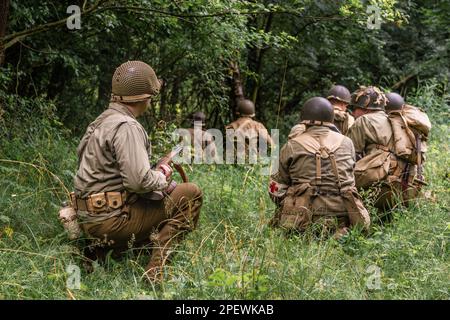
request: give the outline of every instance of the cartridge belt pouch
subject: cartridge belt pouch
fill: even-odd
[[[75,210],[86,211],[90,213],[102,213],[114,211],[123,207],[130,202],[126,200],[131,200],[132,196],[126,191],[118,192],[106,192],[93,194],[84,199],[76,197],[74,193],[71,194],[72,203]]]

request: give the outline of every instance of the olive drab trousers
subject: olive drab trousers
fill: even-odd
[[[151,200],[140,197],[125,210],[121,214],[100,222],[86,222],[81,225],[84,231],[89,237],[94,238],[94,242],[103,247],[116,250],[126,250],[127,248],[151,244],[153,250],[147,269],[154,267],[160,267],[164,265],[174,245],[178,243],[186,233],[193,230],[197,224],[202,204],[202,191],[194,183],[181,183],[175,188],[170,195],[161,200]]]

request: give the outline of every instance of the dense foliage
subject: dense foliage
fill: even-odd
[[[450,1],[344,0],[340,1],[192,0],[179,1],[147,0],[101,0],[69,1],[82,7],[81,30],[69,30],[66,26],[68,4],[60,1],[0,0],[0,176],[0,270],[0,298],[256,298],[260,299],[363,298],[393,298],[448,299],[449,173],[449,39],[448,18],[450,11]],[[234,101],[231,62],[238,62],[247,96],[257,102],[257,117],[270,128],[281,128],[281,141],[297,119],[301,104],[312,95],[323,95],[333,83],[343,84],[354,90],[358,85],[371,84],[403,93],[407,101],[426,110],[433,122],[426,167],[428,186],[424,191],[428,199],[420,199],[411,209],[396,209],[391,224],[374,223],[368,238],[355,231],[343,241],[312,241],[308,237],[286,239],[280,232],[266,226],[275,209],[266,192],[267,177],[259,175],[256,166],[199,166],[189,169],[189,177],[206,191],[199,230],[188,237],[170,270],[167,283],[158,291],[140,282],[147,256],[130,251],[121,263],[111,260],[91,274],[82,273],[82,289],[75,291],[66,289],[67,265],[82,265],[78,246],[68,241],[56,218],[56,213],[72,182],[77,163],[75,148],[85,128],[108,104],[112,72],[121,62],[138,59],[148,62],[164,81],[162,93],[142,122],[152,136],[155,148],[167,144],[169,129],[186,124],[186,118],[194,109],[208,112],[207,126],[220,128],[233,118]],[[379,6],[382,19],[381,29],[368,29],[369,5]],[[373,265],[382,269],[381,289],[369,289],[367,285]]]
[[[6,56],[0,72],[0,90],[23,97],[45,99],[56,107],[56,113],[65,126],[77,134],[107,105],[110,92],[110,80],[115,67],[126,60],[141,59],[152,65],[165,83],[160,100],[155,103],[152,113],[144,121],[150,126],[156,118],[181,123],[191,111],[200,109],[208,112],[208,125],[220,128],[233,117],[230,62],[238,61],[244,82],[246,95],[257,102],[258,117],[274,126],[281,122],[290,126],[297,116],[299,107],[304,100],[314,94],[324,94],[333,82],[343,84],[353,90],[360,84],[375,84],[407,93],[415,89],[420,81],[433,78],[437,83],[446,85],[449,73],[449,33],[446,22],[450,9],[447,1],[358,1],[354,0],[336,1],[244,1],[220,0],[160,1],[104,0],[77,2],[82,6],[81,29],[69,30],[64,19],[68,17],[66,3],[50,1],[3,1],[10,2],[5,37]],[[372,3],[380,7],[381,29],[369,29],[367,24],[372,14],[365,11]],[[55,21],[60,23],[46,28],[47,24]],[[278,115],[285,121],[278,121],[274,114]]]

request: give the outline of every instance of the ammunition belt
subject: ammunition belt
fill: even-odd
[[[80,198],[76,196],[74,192],[71,193],[71,199],[73,208],[78,211],[86,211],[90,213],[105,213],[114,211],[123,207],[131,197],[130,193],[126,191],[118,191],[116,192],[105,192],[93,194],[85,198]]]
[[[313,187],[312,191],[312,195],[315,196],[319,195],[326,196],[341,196],[345,193],[339,191],[327,190],[325,190],[318,188]]]

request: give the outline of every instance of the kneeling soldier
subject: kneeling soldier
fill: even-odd
[[[332,105],[334,109],[334,123],[339,130],[342,134],[347,135],[348,129],[353,125],[354,121],[353,117],[347,110],[351,97],[349,90],[345,87],[341,85],[335,85],[328,91],[327,98]]]
[[[167,182],[173,172],[168,165],[162,165],[158,168],[152,169],[149,162],[150,150],[150,143],[144,128],[136,119],[146,111],[152,97],[158,94],[161,85],[152,67],[140,61],[128,61],[117,68],[112,78],[112,96],[109,108],[90,124],[77,149],[79,165],[75,180],[75,193],[72,197],[73,205],[81,222],[81,226],[86,235],[106,249],[113,249],[119,252],[133,246],[151,243],[153,249],[151,258],[146,268],[147,279],[151,281],[161,280],[163,267],[175,245],[185,233],[194,229],[197,223],[202,203],[202,191],[193,183],[183,183],[176,186]]]
[[[420,187],[416,178],[417,170],[417,164],[421,164],[422,151],[420,141],[415,139],[420,132],[415,133],[410,129],[414,127],[409,122],[409,108],[404,108],[404,100],[396,94],[390,94],[390,102],[386,97],[377,87],[368,86],[360,88],[352,94],[351,107],[356,120],[354,124],[349,130],[348,135],[353,141],[358,159],[355,169],[356,184],[358,188],[371,189],[375,194],[374,206],[382,211],[387,211],[400,204],[408,205],[410,201],[415,198]],[[388,102],[389,106],[386,114],[385,110]],[[428,120],[428,127],[432,127]],[[418,142],[420,147],[416,147]]]
[[[272,224],[289,230],[304,231],[314,223],[318,223],[336,232],[334,236],[339,237],[347,233],[349,226],[359,224],[367,229],[370,224],[370,218],[356,190],[354,176],[355,154],[352,141],[343,135],[334,131],[333,119],[334,115],[333,108],[330,102],[324,98],[316,97],[307,101],[304,105],[301,112],[301,123],[307,127],[305,132],[289,140],[281,149],[279,163],[279,172],[273,175],[269,188],[270,197],[279,205],[276,215],[272,220]]]

